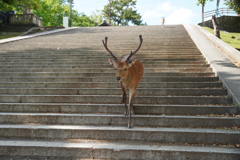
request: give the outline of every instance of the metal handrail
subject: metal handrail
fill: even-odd
[[[204,18],[206,18],[210,17],[214,15],[222,15],[220,16],[228,15],[232,15],[236,16],[237,14],[238,13],[233,10],[228,8],[220,8],[218,9],[205,12],[204,13]]]

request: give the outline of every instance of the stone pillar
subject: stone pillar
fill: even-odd
[[[63,17],[63,25],[65,28],[69,28],[68,27],[69,19],[68,21],[69,17]]]

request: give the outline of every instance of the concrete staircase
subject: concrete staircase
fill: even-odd
[[[0,44],[0,160],[21,159],[113,159],[169,159],[184,160],[207,159],[236,160],[240,159],[240,151],[239,147],[240,141],[240,119],[232,116],[223,117],[219,115],[230,115],[239,113],[238,108],[232,104],[232,99],[227,95],[227,91],[218,79],[182,25],[162,28],[158,26],[116,27],[79,28],[68,31],[8,43]],[[127,129],[127,118],[123,115],[125,107],[121,103],[121,90],[118,83],[115,79],[114,69],[108,64],[107,59],[112,57],[105,51],[101,41],[105,36],[109,37],[108,47],[119,57],[128,54],[137,47],[139,42],[138,37],[139,33],[143,35],[143,46],[136,55],[145,66],[145,73],[137,91],[135,102],[136,113],[133,117],[133,129]]]

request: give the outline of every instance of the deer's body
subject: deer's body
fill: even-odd
[[[133,61],[130,63],[134,63],[129,68],[129,65],[126,61],[125,63],[125,58],[128,56],[125,56],[120,62],[117,67],[120,71],[121,70],[128,68],[127,72],[125,74],[121,74],[117,69],[116,72],[116,77],[121,77],[120,82],[122,82],[124,85],[126,89],[135,88],[137,88],[137,86],[141,79],[143,75],[144,69],[142,63],[134,57],[131,59],[129,60]],[[121,64],[122,63],[124,64]],[[121,67],[122,66],[124,67]]]
[[[129,56],[125,56],[121,61],[115,63],[114,61],[109,60],[109,63],[114,66],[114,67],[116,70],[116,77],[120,82],[120,87],[122,88],[123,92],[123,98],[122,102],[125,103],[126,111],[125,110],[125,115],[129,114],[129,110],[127,107],[127,101],[126,99],[127,95],[126,90],[129,90],[129,104],[131,108],[131,113],[134,114],[133,100],[136,94],[136,91],[138,84],[140,81],[143,75],[144,69],[142,63],[134,57],[133,57],[130,59],[131,63],[126,62],[126,58]]]
[[[128,126],[128,128],[132,128],[132,125],[131,114],[135,114],[134,113],[133,101],[136,94],[136,92],[137,86],[143,76],[144,70],[142,63],[135,57],[133,55],[140,49],[142,42],[142,38],[140,35],[140,44],[138,48],[133,52],[129,55],[123,57],[121,61],[118,61],[118,60],[107,47],[107,38],[105,38],[105,44],[103,40],[103,43],[108,52],[112,55],[114,59],[108,59],[109,63],[115,68],[116,72],[116,78],[120,83],[120,87],[122,88],[123,92],[123,97],[122,102],[125,103],[125,115],[129,115]],[[127,106],[127,94],[126,90],[130,91],[129,92],[129,102]]]

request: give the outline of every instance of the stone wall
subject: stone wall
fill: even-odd
[[[0,24],[0,31],[5,32],[25,32],[34,27],[36,27],[36,25],[32,24],[10,24],[6,25]]]
[[[216,22],[220,25],[218,26],[220,30],[222,30],[230,32],[239,32],[240,34],[240,16],[223,16],[215,19],[218,21]],[[200,23],[197,25],[208,27],[213,29],[213,27],[212,20],[209,20],[202,23]]]

